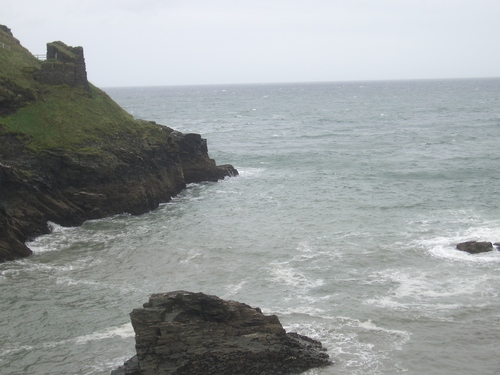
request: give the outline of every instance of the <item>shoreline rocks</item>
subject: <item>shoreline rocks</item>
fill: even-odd
[[[276,315],[265,316],[260,310],[239,302],[222,300],[216,296],[182,291],[176,291],[167,293],[153,294],[142,309],[134,309],[130,315],[136,335],[136,346],[137,354],[118,369],[113,371],[112,375],[154,375],[158,374],[187,375],[229,375],[239,374],[252,375],[271,374],[275,375],[299,374],[311,368],[332,365],[328,355],[320,342],[296,333],[286,333]]]
[[[467,252],[471,254],[475,254],[493,251],[494,249],[493,244],[490,242],[482,241],[484,242],[472,241],[465,241],[467,242],[463,242],[456,245],[456,249],[462,251]],[[495,245],[498,249],[498,243],[495,243]]]
[[[171,128],[151,124],[159,129],[158,136],[147,143],[131,138],[126,148],[116,146],[111,143],[104,147],[98,155],[80,153],[63,150],[53,150],[42,153],[31,153],[20,140],[0,135],[0,222],[0,262],[13,260],[33,254],[24,242],[50,232],[46,222],[53,222],[63,226],[77,226],[88,220],[98,219],[121,213],[142,214],[157,208],[160,203],[167,202],[185,188],[187,183],[221,180],[228,176],[238,176],[238,171],[231,165],[217,166],[214,160],[209,158],[206,142],[199,134],[184,134],[177,132],[173,137]]]

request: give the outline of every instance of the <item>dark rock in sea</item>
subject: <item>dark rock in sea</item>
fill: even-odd
[[[225,165],[217,166],[214,160],[208,158],[208,154],[207,141],[201,137],[201,135],[192,133],[184,135],[176,131],[171,133],[179,139],[180,149],[180,158],[182,163],[184,179],[186,183],[190,183],[206,181],[211,181],[215,182],[228,176],[235,176],[239,174],[232,165]]]
[[[466,242],[460,243],[456,245],[456,249],[467,252],[473,254],[474,254],[493,251],[494,250],[493,246],[491,242],[482,242],[472,241],[468,241]]]
[[[222,300],[216,296],[180,291],[152,295],[142,309],[134,309],[130,316],[136,335],[136,345],[137,355],[111,374],[142,375],[172,374],[179,375],[225,375],[242,374],[249,375],[274,374],[299,374],[311,368],[324,366],[332,364],[320,342],[296,333],[286,333],[276,315],[266,316],[260,310],[239,302]]]

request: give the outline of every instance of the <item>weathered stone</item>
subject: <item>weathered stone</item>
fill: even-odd
[[[41,69],[35,73],[35,78],[42,83],[52,85],[58,85],[65,84],[71,87],[82,87],[90,93],[90,87],[88,82],[83,49],[82,47],[71,47],[59,41],[47,43],[47,59],[41,65]]]
[[[493,246],[491,242],[482,242],[472,241],[468,241],[466,242],[460,243],[455,246],[459,250],[474,254],[492,251],[494,250]]]
[[[186,183],[193,183],[205,181],[216,181],[222,179],[226,176],[234,176],[239,173],[230,165],[217,166],[214,160],[208,158],[208,154],[207,141],[198,134],[185,134],[175,132],[179,140],[180,148],[180,156]]]
[[[232,167],[218,167],[207,154],[206,143],[201,137],[191,137],[189,143],[193,148],[184,151],[181,158],[179,150],[184,136],[180,134],[171,138],[167,127],[153,144],[143,144],[134,139],[130,140],[127,148],[118,148],[111,144],[99,155],[76,154],[66,151],[55,151],[33,154],[26,150],[22,141],[14,137],[0,135],[0,240],[0,262],[12,260],[32,253],[23,243],[34,237],[48,232],[47,221],[65,226],[81,225],[85,220],[96,219],[120,213],[141,214],[157,208],[160,203],[168,201],[186,187],[188,182],[216,181],[239,173]],[[192,164],[201,172],[196,180],[193,176],[187,181],[185,175],[190,176]]]
[[[329,365],[331,362],[320,342],[296,333],[286,333],[276,315],[266,316],[260,310],[239,302],[222,300],[216,296],[180,291],[152,295],[142,309],[135,309],[130,315],[136,335],[136,343],[137,357],[111,374],[144,375],[216,375],[298,374],[311,368]]]

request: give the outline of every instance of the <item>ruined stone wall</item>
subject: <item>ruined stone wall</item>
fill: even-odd
[[[56,85],[66,84],[72,87],[76,87],[80,86],[90,92],[90,88],[88,82],[84,55],[82,47],[70,47],[61,42],[53,42],[47,44],[47,60],[42,63],[40,71],[36,75],[37,80],[45,84]]]

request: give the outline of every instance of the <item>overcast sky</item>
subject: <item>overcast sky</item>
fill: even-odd
[[[77,0],[2,0],[0,6],[0,23],[9,27],[24,46],[34,54],[45,53],[47,42],[58,40],[72,46],[83,46],[89,80],[99,87],[204,84],[334,81],[486,77],[500,77],[500,0]]]

